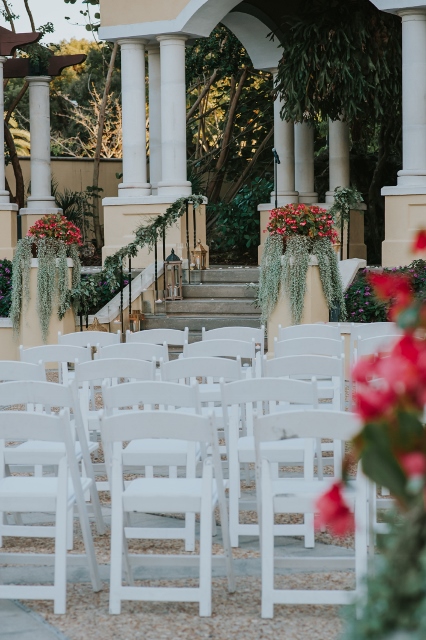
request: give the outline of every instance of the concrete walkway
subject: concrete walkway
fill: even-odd
[[[0,600],[0,640],[67,640],[66,636],[43,620],[43,618],[20,603],[16,601],[8,600]]]

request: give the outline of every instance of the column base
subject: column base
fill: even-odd
[[[6,204],[10,203],[10,195],[8,191],[4,190],[5,191],[0,191],[0,204]]]
[[[125,197],[136,198],[150,196],[152,192],[150,183],[132,184],[123,183],[118,185],[118,197]]]
[[[385,239],[382,245],[382,266],[390,267],[406,266],[419,256],[413,254],[411,250],[412,244],[418,230],[426,228],[426,191],[415,194],[409,193],[398,195],[388,195],[388,191],[393,192],[398,188],[387,187],[381,192],[385,191]]]
[[[19,211],[19,215],[21,216],[21,232],[23,237],[27,234],[30,227],[38,220],[45,215],[50,214],[62,214],[62,209],[58,208],[49,207],[43,208],[31,208],[27,207],[29,208],[24,208]]]
[[[299,192],[299,203],[306,204],[314,204],[318,203],[318,193],[314,192],[310,192],[302,193],[304,192]]]
[[[163,181],[158,184],[158,195],[161,196],[174,195],[177,197],[192,195],[192,184],[186,181],[178,183],[174,182],[167,182]]]
[[[290,191],[286,192],[282,191],[278,192],[277,199],[278,207],[285,206],[288,204],[299,203],[299,193],[295,191]],[[271,195],[271,203],[275,208],[275,191]]]
[[[5,259],[12,260],[15,253],[17,242],[17,217],[18,207],[16,204],[6,203],[0,203],[0,259]]]

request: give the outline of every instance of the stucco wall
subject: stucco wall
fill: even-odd
[[[128,0],[124,2],[117,2],[117,0],[100,0],[101,23],[102,27],[126,24],[133,24],[175,19],[191,0],[140,0],[137,2],[132,2]]]

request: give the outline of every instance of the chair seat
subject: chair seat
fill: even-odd
[[[296,439],[289,439],[278,443],[261,445],[261,450],[268,452],[268,458],[272,461],[297,463],[302,464],[304,461],[304,452],[308,449],[313,452],[314,448],[314,441],[310,439],[305,439],[300,438]],[[238,455],[240,462],[247,463],[255,463],[255,445],[253,436],[245,436],[238,439]]]
[[[142,466],[146,465],[153,466],[187,466],[190,449],[187,442],[180,440],[174,440],[146,439],[144,440],[132,440],[126,447],[123,453],[123,463],[127,465],[138,466]],[[197,460],[200,455],[200,447],[196,444],[195,453]]]
[[[36,465],[57,465],[59,461],[65,454],[65,446],[63,443],[40,441],[27,441],[14,447],[9,447],[5,449],[5,463],[9,465],[17,464]],[[75,447],[76,458],[80,461],[82,458],[81,445],[77,440]],[[90,454],[98,449],[98,443],[92,442],[88,442],[88,447]]]
[[[334,478],[323,480],[316,480],[308,481],[295,478],[289,479],[278,479],[271,482],[274,510],[277,513],[303,513],[315,511],[314,505],[319,496],[326,492],[335,481]],[[350,482],[349,485],[353,489],[344,491],[344,498],[348,505],[353,507],[355,500],[354,482]]]
[[[0,479],[0,510],[18,512],[30,512],[55,511],[58,488],[58,478],[54,477],[33,477],[11,476]],[[68,483],[68,501],[69,505],[75,502],[75,495],[71,478]],[[88,478],[81,478],[81,484],[84,492],[90,488],[91,480]]]
[[[200,512],[203,487],[203,480],[195,478],[140,478],[131,482],[126,488],[123,494],[123,507],[125,511],[152,512],[156,513],[161,512],[177,513]],[[217,490],[216,481],[212,482],[212,495],[213,505],[217,500]]]

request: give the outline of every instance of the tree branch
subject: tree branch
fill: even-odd
[[[30,9],[28,0],[24,0],[25,8],[29,18],[31,26],[32,31],[34,32],[37,30],[36,29],[32,13]]]
[[[25,94],[27,90],[29,85],[27,81],[26,80],[20,91],[10,105],[7,112],[5,116],[5,122],[9,122],[11,116],[13,112],[14,111]]]
[[[211,86],[215,80],[218,74],[217,68],[213,73],[206,84],[205,84],[203,89],[195,102],[192,106],[187,113],[186,119],[187,123],[195,112],[202,101],[210,89]]]

